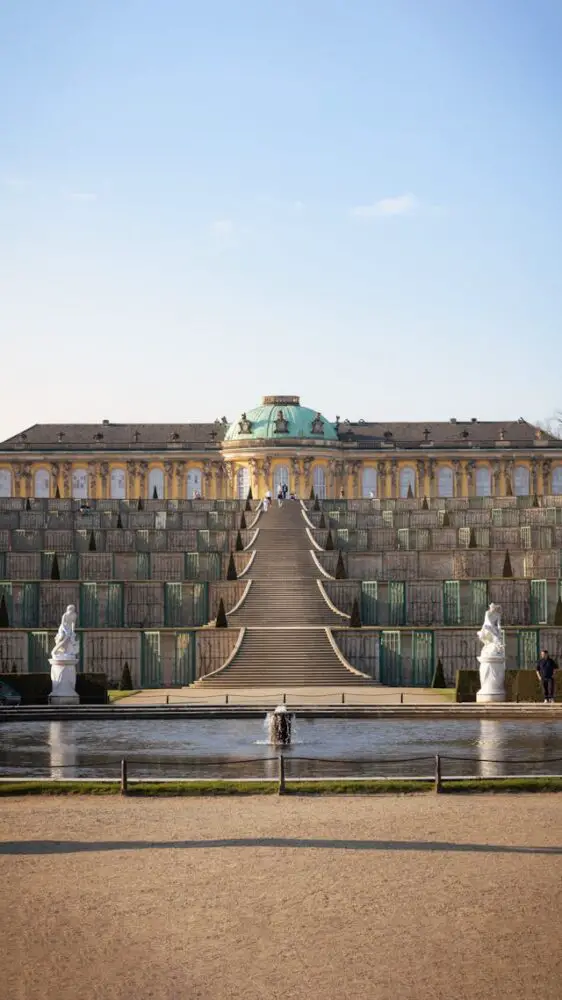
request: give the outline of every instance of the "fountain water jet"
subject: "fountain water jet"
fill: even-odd
[[[272,712],[267,713],[265,721],[268,735],[268,740],[269,744],[288,745],[291,743],[291,739],[294,722],[294,716],[289,716],[285,705],[280,705]]]

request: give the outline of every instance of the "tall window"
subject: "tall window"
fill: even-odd
[[[250,473],[248,467],[245,466],[238,469],[237,476],[237,495],[239,499],[244,499],[247,497],[250,487]]]
[[[197,467],[189,470],[187,474],[186,486],[187,499],[200,498],[202,495],[202,469]]]
[[[86,469],[74,469],[72,475],[72,497],[76,499],[86,499],[88,496],[88,474]]]
[[[276,498],[280,488],[285,484],[289,487],[289,469],[285,466],[276,466],[274,471],[273,490],[273,497]]]
[[[315,495],[320,499],[325,499],[326,495],[325,475],[324,466],[315,465],[313,468],[313,487]]]
[[[111,471],[110,486],[110,495],[112,499],[125,499],[126,495],[126,484],[125,471],[122,469],[114,469]]]
[[[405,498],[409,495],[416,495],[416,476],[414,468],[410,467],[405,467],[400,469],[399,488],[401,498]]]
[[[562,464],[554,468],[552,472],[552,485],[551,487],[553,495],[562,495]]]
[[[439,467],[438,474],[438,496],[446,498],[454,496],[454,481],[452,468],[447,466]]]
[[[530,476],[528,467],[522,465],[518,465],[514,467],[513,486],[513,491],[516,496],[528,496],[530,492]]]
[[[150,469],[149,478],[148,495],[149,499],[164,499],[164,477],[162,469]]]
[[[491,496],[492,491],[491,486],[491,470],[485,466],[478,466],[476,470],[476,496],[481,497],[486,497]]]
[[[49,497],[50,493],[50,479],[49,472],[44,469],[40,469],[35,472],[34,479],[34,498]]]
[[[376,497],[377,495],[377,470],[373,467],[368,466],[363,468],[362,479],[362,496],[367,498],[371,496]]]
[[[12,478],[11,471],[3,468],[0,472],[0,497],[12,497]]]

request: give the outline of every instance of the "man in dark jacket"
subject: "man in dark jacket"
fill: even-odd
[[[537,664],[537,674],[542,684],[545,698],[545,703],[554,703],[554,676],[557,669],[557,664],[549,655],[548,650],[541,650],[540,657]]]

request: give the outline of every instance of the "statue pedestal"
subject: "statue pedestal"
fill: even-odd
[[[481,655],[477,658],[480,664],[480,689],[475,697],[478,703],[494,703],[506,701],[505,680],[505,652],[498,653],[488,652],[484,648]]]
[[[52,691],[49,697],[49,705],[78,705],[80,700],[75,690],[76,680],[76,670],[77,656],[73,653],[61,653],[53,656],[50,660],[51,670]]]

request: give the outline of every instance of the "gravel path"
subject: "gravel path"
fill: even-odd
[[[20,798],[0,802],[0,833],[2,860],[2,1000],[321,1000],[500,1000],[559,1000],[562,993],[558,924],[562,910],[562,796],[433,797],[429,796],[302,799],[293,798],[171,799]]]

